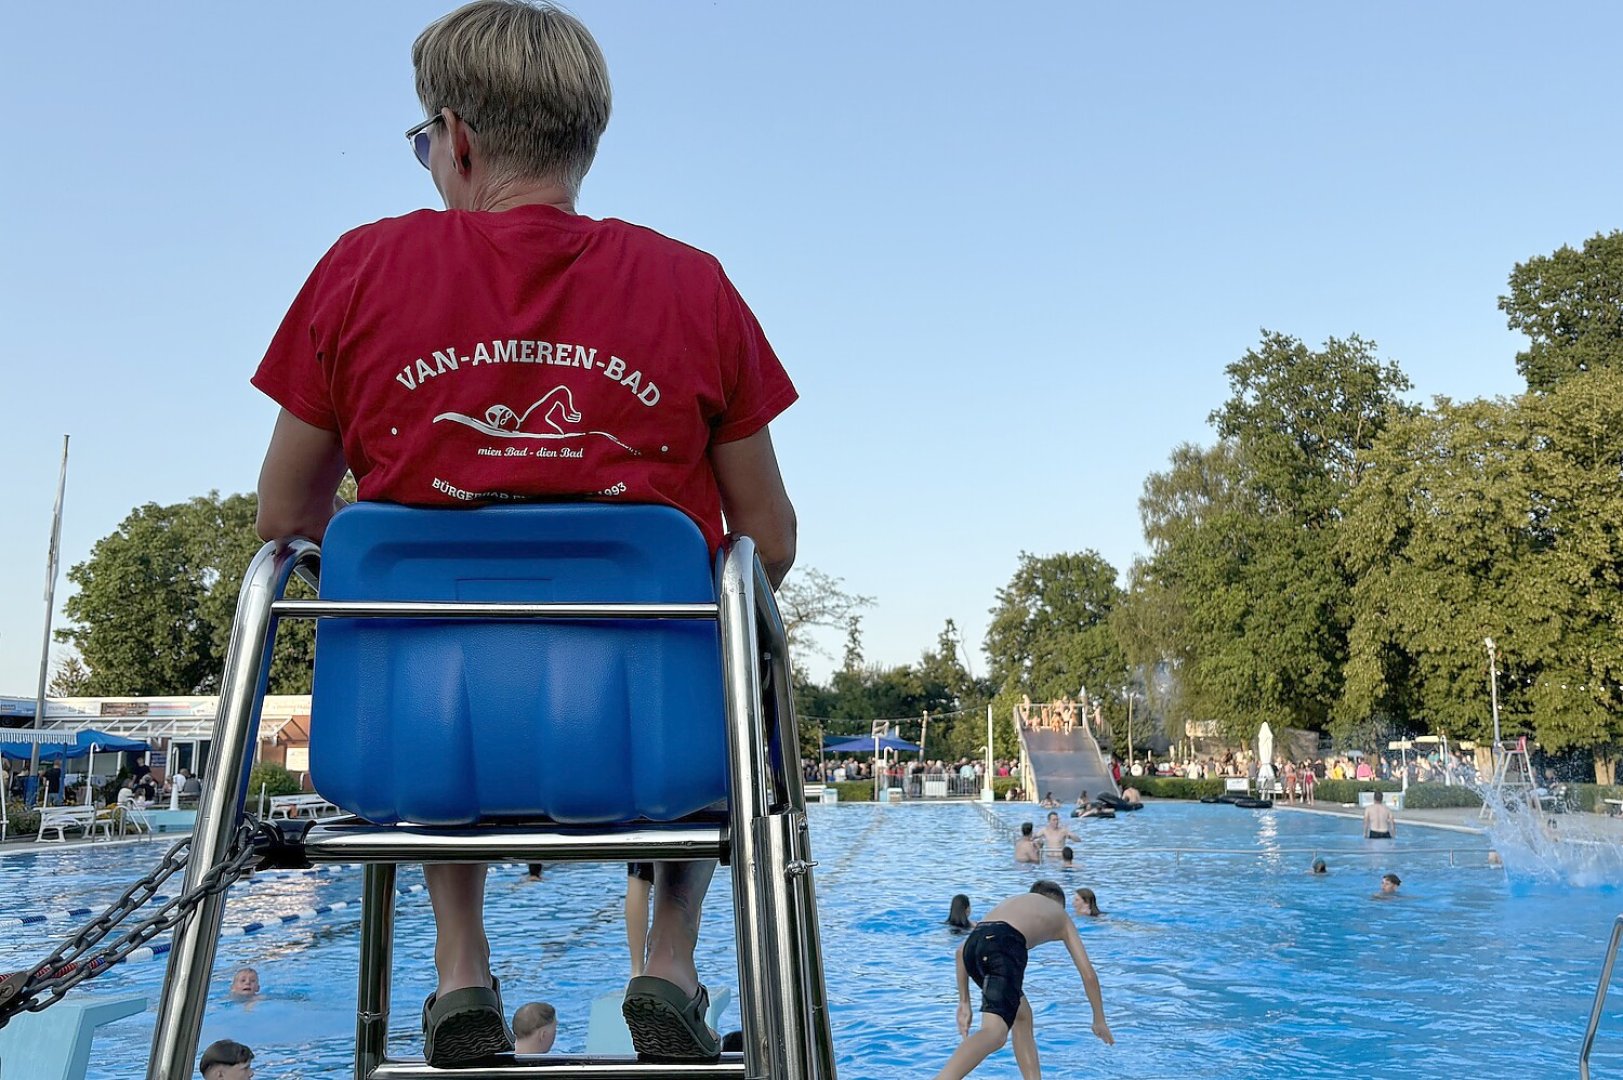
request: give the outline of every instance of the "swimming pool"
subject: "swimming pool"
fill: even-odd
[[[1571,1075],[1611,921],[1623,902],[1613,886],[1579,889],[1512,879],[1487,865],[1484,837],[1407,827],[1391,842],[1362,842],[1355,820],[1295,812],[1251,812],[1225,806],[1159,803],[1111,821],[1077,821],[1079,870],[1040,874],[1096,890],[1108,918],[1079,921],[1102,982],[1116,1046],[1104,1048],[1088,1032],[1089,1012],[1073,967],[1057,945],[1034,952],[1027,984],[1046,1076],[1347,1077],[1394,1072],[1459,1080],[1504,1074]],[[1011,861],[1007,831],[1042,812],[1024,805],[812,806],[828,986],[843,1080],[898,1080],[934,1074],[954,1044],[953,939],[940,924],[952,893],[967,892],[977,914],[1040,875]],[[495,965],[510,1009],[531,998],[553,1001],[559,1011],[559,1051],[582,1051],[591,998],[624,985],[621,866],[558,866],[537,886],[519,885],[520,867],[493,869],[488,904]],[[236,1037],[254,1047],[260,1076],[282,1078],[341,1077],[350,1066],[357,939],[354,911],[221,941],[218,986],[238,964],[256,965],[268,996],[250,1009],[222,1001],[209,1009],[204,1038]],[[0,858],[6,912],[110,900],[119,883],[157,858],[157,844]],[[230,895],[228,926],[360,896],[360,871],[263,879]],[[429,908],[421,894],[399,901],[393,1037],[413,1041],[420,1002],[431,988]],[[103,1028],[91,1078],[127,1080],[145,1063],[153,1014]],[[707,908],[700,964],[713,988],[732,984],[729,888],[720,874]],[[92,992],[158,992],[162,960],[124,966],[96,980]],[[0,969],[38,957],[59,923],[0,934]],[[1603,1025],[1593,1061],[1597,1076],[1623,1071],[1623,1036],[1613,1010]],[[1372,901],[1380,874],[1392,870],[1404,878],[1399,900]],[[1018,1076],[1007,1048],[976,1075]],[[1328,878],[1305,873],[1314,851],[1329,860]],[[402,868],[401,885],[421,881],[416,869]]]

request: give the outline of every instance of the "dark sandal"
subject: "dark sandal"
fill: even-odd
[[[716,1032],[709,1028],[705,1018],[709,1005],[708,992],[702,984],[691,999],[669,981],[649,976],[638,976],[629,981],[622,1009],[638,1057],[667,1061],[716,1061],[720,1054],[720,1041]]]
[[[441,996],[430,994],[424,1006],[425,1057],[429,1066],[442,1067],[471,1064],[514,1051],[514,1042],[505,1020],[498,984],[494,979],[492,987],[473,987],[456,990]]]

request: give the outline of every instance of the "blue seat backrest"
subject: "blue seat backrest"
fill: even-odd
[[[319,792],[347,811],[384,824],[402,821],[443,826],[543,817],[572,824],[675,819],[726,796],[727,764],[718,625],[711,621],[485,621],[324,619],[318,627],[310,751],[312,778]],[[363,502],[339,512],[322,542],[321,597],[346,600],[549,602],[713,602],[716,598],[709,547],[691,519],[669,507],[554,504],[455,510],[427,510]]]

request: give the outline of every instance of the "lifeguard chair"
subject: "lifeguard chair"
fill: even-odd
[[[186,874],[188,890],[226,856],[242,821],[246,786],[277,621],[286,618],[319,619],[312,726],[311,773],[322,794],[356,818],[309,828],[302,849],[311,862],[365,862],[354,1068],[356,1080],[461,1077],[664,1077],[835,1080],[785,630],[750,539],[734,538],[712,562],[704,537],[685,515],[666,507],[574,504],[435,511],[360,503],[335,516],[322,548],[303,540],[263,547],[246,573],[229,647],[211,763]],[[744,1051],[712,1064],[643,1063],[631,1058],[549,1056],[545,1062],[438,1069],[387,1053],[396,864],[429,861],[663,861],[718,858],[731,868]],[[192,1073],[224,905],[224,894],[210,897],[175,931],[147,1080],[187,1080]],[[295,573],[319,589],[318,601],[282,598]],[[443,762],[433,778],[406,763]],[[600,766],[594,773],[570,767],[585,758]]]

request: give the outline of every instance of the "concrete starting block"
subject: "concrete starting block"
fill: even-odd
[[[0,1032],[0,1075],[6,1080],[83,1080],[89,1065],[92,1040],[98,1027],[146,1011],[148,998],[139,994],[114,997],[64,999],[38,1013],[24,1013],[13,1018]]]

